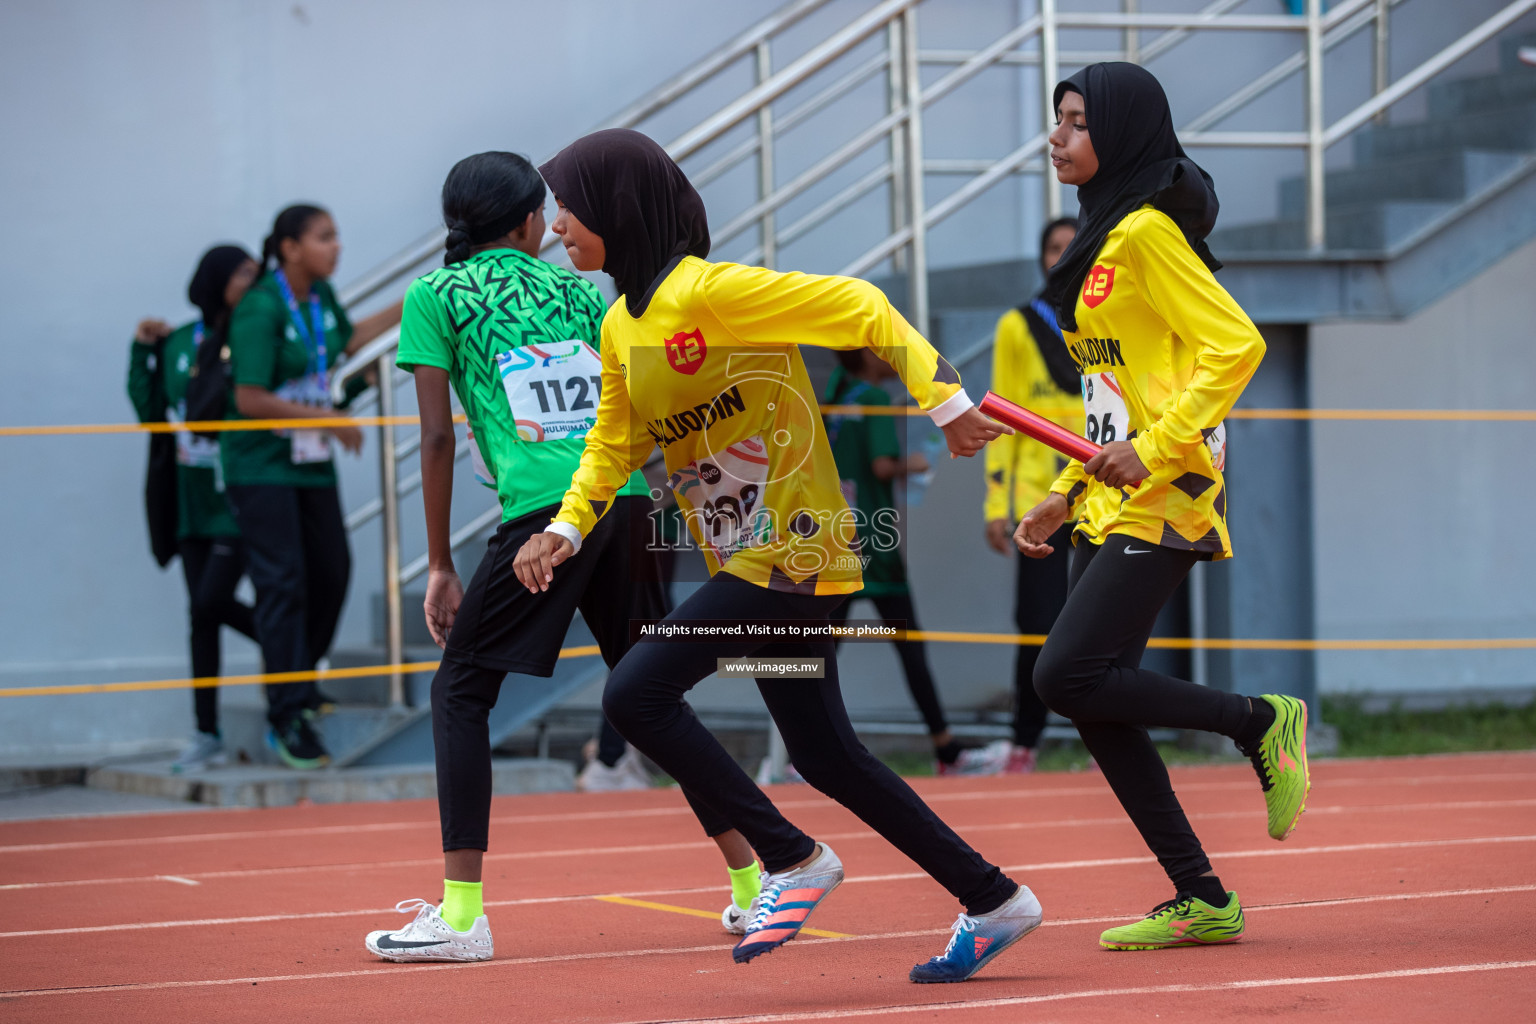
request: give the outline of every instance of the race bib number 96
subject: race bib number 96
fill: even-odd
[[[557,343],[525,346],[495,355],[495,363],[506,393],[519,435],[524,442],[539,442],[584,437],[594,425],[601,384],[601,363],[597,351],[581,339]]]
[[[1102,445],[1127,438],[1129,430],[1129,416],[1120,387],[1112,371],[1084,375],[1085,436],[1092,442]]]

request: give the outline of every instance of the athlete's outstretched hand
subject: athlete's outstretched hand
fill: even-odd
[[[989,418],[973,406],[963,414],[941,428],[945,436],[952,458],[973,456],[984,448],[987,443],[1004,434],[1013,434],[1012,429]]]
[[[1110,442],[1084,464],[1085,473],[1102,483],[1115,488],[1135,486],[1148,477],[1150,473],[1137,454],[1131,440]]]
[[[546,591],[553,577],[553,569],[575,553],[572,544],[565,538],[556,533],[541,532],[533,535],[520,550],[514,560],[514,569],[518,579],[533,593]]]
[[[1066,520],[1070,508],[1064,495],[1052,492],[1024,516],[1013,535],[1015,543],[1021,553],[1032,558],[1043,558],[1053,553],[1055,549],[1047,542]]]
[[[463,598],[463,587],[456,570],[430,570],[424,606],[425,618],[432,638],[439,648],[444,648]]]

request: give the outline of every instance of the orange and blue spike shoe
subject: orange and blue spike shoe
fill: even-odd
[[[908,978],[915,983],[942,983],[966,981],[995,957],[1037,928],[1043,922],[1043,912],[1039,902],[1028,887],[1021,886],[1011,898],[995,910],[983,915],[960,914],[953,928],[952,936],[944,953],[912,968]]]
[[[816,908],[844,879],[843,865],[832,849],[824,844],[818,844],[818,855],[805,866],[784,872],[765,875],[761,892],[753,902],[752,915],[744,936],[733,949],[732,956],[736,963],[746,963],[764,953],[772,951],[795,937]]]

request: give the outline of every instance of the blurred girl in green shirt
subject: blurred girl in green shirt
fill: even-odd
[[[220,627],[226,625],[254,640],[255,628],[251,607],[235,599],[234,592],[245,569],[245,556],[238,529],[225,501],[218,442],[180,429],[175,436],[177,456],[176,474],[177,546],[189,595],[191,674],[200,680],[219,676],[221,666]],[[257,273],[257,262],[240,246],[222,245],[205,252],[188,287],[188,300],[201,310],[201,318],[173,330],[164,320],[148,319],[139,322],[131,348],[127,390],[140,422],[185,421],[187,382],[202,344],[223,345],[231,309],[250,287]],[[226,763],[218,722],[216,686],[193,690],[197,736],[172,766],[174,771],[187,771]]]
[[[361,450],[362,434],[353,426],[311,430],[253,430],[226,433],[220,450],[228,497],[248,549],[249,572],[257,592],[255,615],[266,673],[311,671],[329,649],[342,611],[350,572],[350,558],[330,445],[332,437],[353,453]],[[329,283],[341,249],[332,215],[317,206],[299,205],[281,211],[263,247],[263,273],[234,311],[229,330],[231,395],[228,416],[232,419],[302,419],[334,417],[337,413],[329,398],[329,372],[337,362],[400,321],[398,303],[353,326]],[[291,768],[318,768],[330,758],[308,721],[322,703],[314,682],[267,684],[269,744]]]

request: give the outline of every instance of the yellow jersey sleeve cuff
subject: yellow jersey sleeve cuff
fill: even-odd
[[[1154,471],[1164,460],[1159,453],[1152,437],[1149,432],[1143,432],[1131,439],[1131,443],[1139,459],[1149,471]]]
[[[581,533],[574,525],[559,521],[553,521],[544,532],[556,534],[570,542],[573,548],[573,555],[581,550],[583,539]]]
[[[943,427],[961,416],[968,410],[974,407],[974,403],[970,400],[963,387],[952,396],[927,412],[936,426]]]
[[[1087,479],[1083,475],[1081,463],[1073,461],[1066,468],[1049,487],[1049,492],[1062,495],[1066,499],[1069,511],[1068,518],[1072,518],[1087,489]]]

